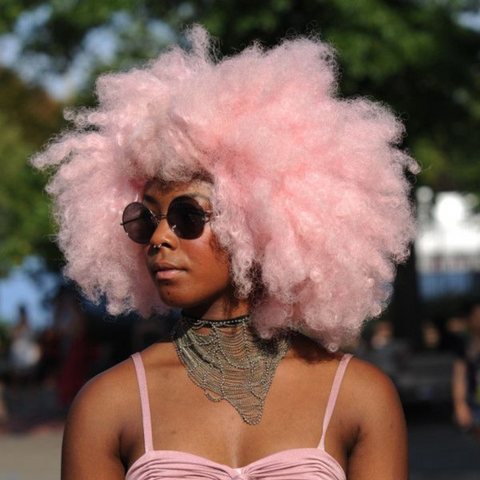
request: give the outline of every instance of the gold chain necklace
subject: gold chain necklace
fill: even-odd
[[[286,354],[291,342],[288,336],[276,339],[264,340],[257,336],[250,327],[251,314],[228,320],[217,321],[193,318],[183,313],[181,317],[174,327],[172,333],[172,339],[179,358],[185,367],[190,378],[196,385],[203,389],[208,399],[214,402],[226,400],[234,407],[246,423],[252,425],[258,424],[262,417],[266,397],[279,363]],[[205,327],[209,328],[207,334],[198,331]]]

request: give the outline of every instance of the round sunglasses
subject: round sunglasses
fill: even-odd
[[[205,225],[211,218],[213,212],[204,210],[194,198],[187,196],[181,196],[174,199],[170,204],[166,214],[155,214],[141,202],[133,202],[126,206],[122,216],[122,225],[125,232],[132,241],[141,244],[148,244],[161,220],[165,218],[170,228],[176,236],[182,239],[194,239],[200,237],[204,230]]]

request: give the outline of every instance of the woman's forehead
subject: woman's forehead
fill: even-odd
[[[213,186],[211,182],[207,180],[198,178],[191,179],[193,180],[178,182],[167,182],[162,180],[154,179],[147,182],[144,191],[144,195],[165,196],[177,196],[187,194],[193,194],[197,193],[210,199],[213,191]]]

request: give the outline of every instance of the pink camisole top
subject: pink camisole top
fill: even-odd
[[[169,480],[174,479],[209,480],[346,480],[345,472],[337,461],[325,451],[325,438],[327,430],[335,405],[342,380],[351,355],[344,355],[339,364],[331,389],[324,417],[322,435],[319,445],[315,448],[296,448],[278,452],[253,462],[240,468],[235,468],[209,460],[200,456],[184,452],[171,450],[154,450],[152,436],[151,417],[145,371],[140,353],[135,353],[132,357],[135,367],[141,399],[145,448],[145,453],[133,463],[126,475],[126,480]]]

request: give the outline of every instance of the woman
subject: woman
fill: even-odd
[[[74,401],[64,435],[62,480],[170,479],[175,478],[218,479],[407,479],[405,423],[396,392],[388,379],[373,366],[339,353],[339,346],[357,335],[364,319],[378,315],[386,303],[395,263],[405,258],[414,229],[404,168],[417,169],[413,160],[396,148],[404,130],[395,117],[383,107],[364,99],[342,100],[336,97],[336,68],[333,49],[317,39],[293,39],[267,51],[256,44],[233,57],[218,61],[207,34],[200,26],[188,32],[189,52],[174,46],[145,68],[98,79],[99,108],[70,115],[78,128],[65,134],[34,160],[38,167],[61,164],[48,189],[55,196],[60,242],[67,259],[66,274],[77,282],[92,300],[106,299],[111,314],[135,310],[147,317],[168,307],[182,308],[182,315],[168,340],[156,344],[91,381]]]

